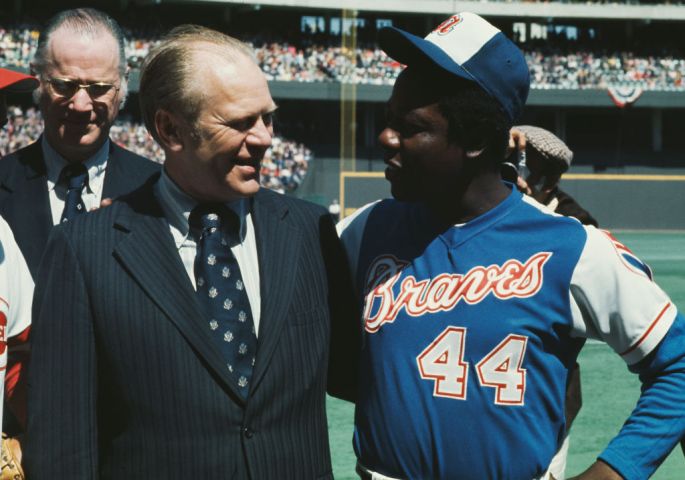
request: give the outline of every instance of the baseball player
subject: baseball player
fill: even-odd
[[[9,397],[15,397],[16,413],[23,418],[25,414],[25,393],[22,387],[17,388],[21,366],[20,360],[13,362],[8,372],[8,341],[13,349],[21,351],[20,358],[27,354],[27,345],[34,285],[23,256],[6,221],[0,216],[0,384],[5,385],[0,391],[0,418],[3,418],[4,396],[6,390]],[[0,128],[7,123],[6,93],[29,92],[37,87],[39,81],[34,77],[0,67]],[[21,456],[17,440],[7,438],[3,434],[2,448],[0,452],[0,478],[24,479],[20,464]]]
[[[523,54],[499,30],[477,15],[466,13],[451,16],[424,39],[393,27],[380,31],[380,46],[394,59],[408,66],[397,79],[387,106],[387,126],[378,137],[385,150],[386,175],[394,198],[371,204],[342,222],[339,229],[363,300],[364,341],[353,439],[360,478],[529,479],[550,478],[549,463],[565,437],[564,395],[567,376],[586,337],[606,341],[643,381],[643,394],[625,426],[581,478],[647,479],[685,432],[685,322],[666,294],[652,280],[650,270],[622,244],[606,233],[550,211],[501,180],[500,173],[511,126],[521,112],[529,90],[529,74]]]

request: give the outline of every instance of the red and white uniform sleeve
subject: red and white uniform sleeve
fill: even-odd
[[[632,365],[647,356],[663,339],[675,318],[677,310],[667,295],[652,280],[648,268],[623,245],[608,233],[592,227],[586,227],[588,238],[571,279],[572,335],[602,340],[621,356],[627,364]]]
[[[20,379],[22,369],[28,354],[28,332],[30,324],[34,284],[23,256],[6,221],[0,217],[0,245],[1,249],[0,262],[0,380],[4,387],[0,392],[0,419],[2,415],[3,401],[5,391],[11,396]],[[25,405],[22,392],[19,396],[21,405],[17,405],[18,414],[22,416]],[[12,350],[12,360],[8,363],[8,350]]]
[[[19,335],[30,326],[31,310],[34,284],[24,258],[6,221],[0,217],[0,240],[3,254],[0,258],[0,278],[3,284],[0,291],[0,296],[8,306],[7,325],[7,335],[5,339]]]

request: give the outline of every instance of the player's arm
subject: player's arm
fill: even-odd
[[[645,478],[657,468],[685,433],[685,406],[683,400],[685,389],[685,318],[679,314],[660,345],[643,360],[629,367],[632,372],[639,374],[642,385],[642,393],[634,410],[617,437],[613,439],[599,458],[616,468],[626,479]]]
[[[33,321],[31,333],[32,353],[29,375],[29,403],[27,432],[24,450],[24,465],[28,477],[34,479],[74,478],[87,479],[98,477],[98,445],[96,407],[96,373],[97,367],[94,335],[89,297],[77,257],[61,226],[52,230],[38,275],[33,306]]]
[[[3,294],[7,296],[2,301],[6,303],[8,312],[6,327],[7,347],[8,351],[4,386],[6,404],[24,428],[26,420],[26,367],[28,362],[29,350],[28,340],[31,316],[31,308],[34,289],[34,284],[27,265],[8,224],[0,217],[0,236],[2,248],[2,281],[4,285]]]
[[[579,475],[568,479],[569,480],[621,480],[624,478],[608,465],[600,460],[598,460],[585,471]]]
[[[640,375],[642,390],[638,403],[619,433],[600,456],[600,462],[578,478],[611,478],[607,465],[625,479],[647,479],[656,469],[685,433],[685,404],[682,400],[682,394],[685,390],[685,321],[665,293],[652,281],[649,269],[626,248],[614,239],[593,228],[589,228],[587,244],[572,280],[572,307],[576,334],[604,340],[625,360],[631,371]]]
[[[629,368],[633,373],[639,373],[643,388],[638,404],[622,428],[618,436],[613,439],[592,467],[576,478],[581,479],[636,479],[647,478],[660,464],[680,439],[685,428],[685,411],[682,400],[685,389],[685,357],[683,353],[685,342],[685,319],[679,314],[667,334],[658,347],[643,360]]]

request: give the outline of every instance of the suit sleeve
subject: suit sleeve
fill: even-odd
[[[31,368],[29,369],[28,422],[24,456],[24,464],[29,478],[36,479],[73,478],[88,479],[97,477],[98,465],[96,403],[96,360],[94,334],[89,299],[79,261],[63,229],[57,226],[52,231],[39,271],[33,307],[32,346]]]
[[[331,318],[331,335],[327,393],[349,401],[355,401],[356,397],[361,335],[361,326],[357,302],[352,286],[351,276],[340,241],[337,235],[331,216],[327,213],[321,217],[321,235],[322,251],[326,266],[329,290],[329,306]]]

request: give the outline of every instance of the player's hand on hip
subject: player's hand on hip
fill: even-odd
[[[624,478],[614,470],[607,464],[598,460],[585,471],[579,475],[567,480],[621,480]]]

